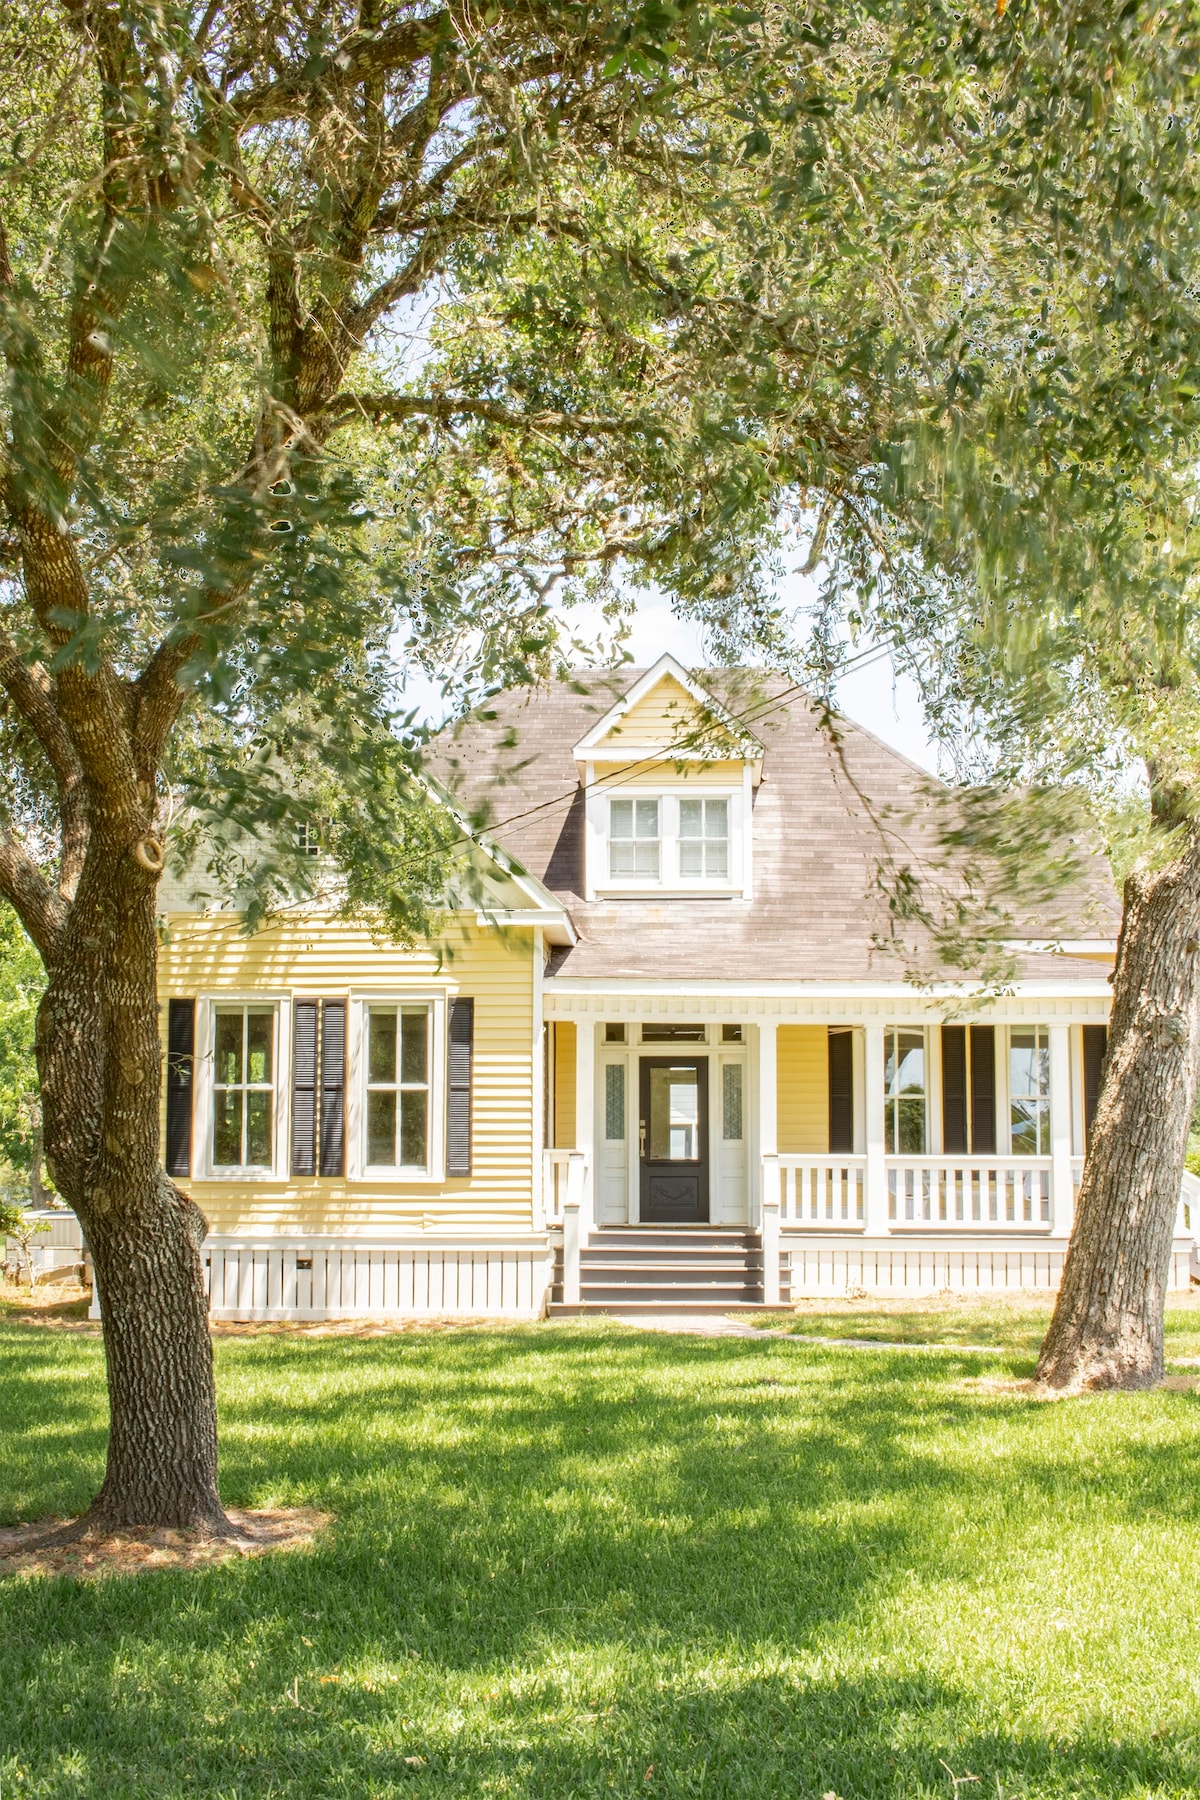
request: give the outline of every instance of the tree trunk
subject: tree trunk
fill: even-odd
[[[80,1218],[93,1261],[102,1315],[110,1408],[110,1432],[105,1480],[84,1524],[97,1527],[168,1526],[224,1535],[232,1531],[218,1498],[215,1386],[199,1251],[205,1228],[199,1209],[169,1181],[160,1163],[161,1052],[156,994],[155,882],[128,856],[101,854],[89,853],[65,938],[39,1012],[37,1044],[47,1164],[52,1181]]]
[[[1055,1310],[1037,1365],[1037,1379],[1051,1387],[1073,1391],[1149,1387],[1163,1373],[1163,1314],[1187,1139],[1200,1068],[1200,831],[1188,826],[1182,852],[1158,872],[1135,871],[1126,883],[1108,1046],[1074,1228]]]

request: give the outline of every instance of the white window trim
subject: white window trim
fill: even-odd
[[[347,1041],[346,1102],[347,1182],[402,1187],[432,1187],[445,1182],[447,1100],[446,1039],[447,996],[445,990],[423,987],[352,991],[349,997]],[[366,1155],[366,1083],[367,1061],[366,1023],[367,1009],[371,1006],[428,1005],[431,1014],[429,1052],[429,1169],[421,1170],[367,1164]]]
[[[291,1011],[291,996],[283,993],[258,991],[209,994],[197,997],[196,1040],[201,1047],[194,1091],[194,1143],[197,1148],[195,1181],[261,1183],[287,1180],[290,1167]],[[218,1009],[248,1006],[271,1008],[275,1013],[275,1098],[272,1166],[268,1168],[218,1165],[212,1161],[215,1066],[215,1022]]]
[[[750,892],[749,778],[739,786],[714,786],[680,783],[640,786],[589,787],[585,841],[587,899],[666,895],[689,898],[747,896]],[[656,800],[659,806],[659,874],[657,879],[612,877],[609,872],[609,804],[613,800]],[[679,802],[683,799],[725,800],[729,809],[728,874],[727,878],[681,878],[679,871]]]

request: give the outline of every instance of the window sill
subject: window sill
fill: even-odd
[[[739,899],[744,897],[744,889],[727,884],[719,884],[666,886],[660,883],[620,883],[608,882],[595,888],[596,899]]]

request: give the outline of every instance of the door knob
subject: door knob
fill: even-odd
[[[640,1121],[639,1126],[639,1154],[643,1159],[646,1153],[646,1125],[645,1121]]]

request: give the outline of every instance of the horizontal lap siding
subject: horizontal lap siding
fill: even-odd
[[[553,1073],[553,1141],[557,1148],[576,1148],[576,1119],[577,1027],[572,1021],[559,1021],[553,1027],[554,1066]]]
[[[828,1034],[824,1026],[780,1026],[777,1032],[777,1124],[779,1153],[786,1155],[826,1155],[829,1141]]]
[[[628,746],[631,750],[677,742],[695,730],[702,717],[696,702],[673,677],[667,676],[626,713],[602,740],[604,749]]]
[[[216,1233],[328,1233],[402,1230],[529,1229],[532,1219],[533,1107],[533,933],[454,924],[443,941],[447,955],[439,967],[435,949],[381,946],[363,926],[313,918],[271,927],[248,938],[233,917],[204,919],[175,915],[160,955],[160,999],[165,1030],[166,1000],[173,995],[253,994],[335,997],[356,990],[384,991],[410,984],[475,998],[472,1175],[436,1183],[379,1183],[303,1177],[258,1181],[210,1181],[193,1177],[189,1185]]]
[[[656,792],[675,789],[684,784],[689,787],[707,787],[726,791],[740,788],[743,780],[743,765],[741,761],[678,764],[669,760],[646,766],[634,765],[630,770],[620,769],[613,770],[613,784],[623,791],[627,788],[643,788]]]

